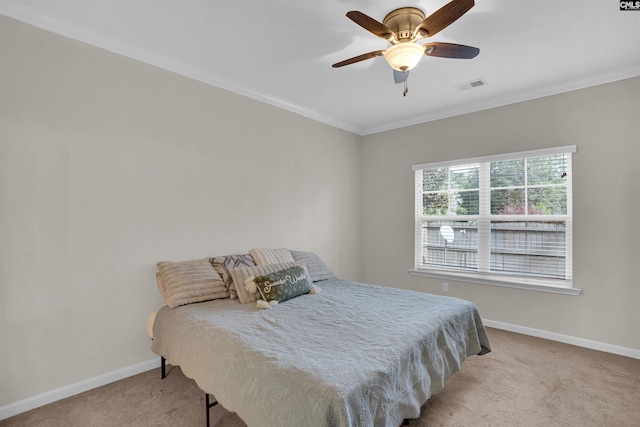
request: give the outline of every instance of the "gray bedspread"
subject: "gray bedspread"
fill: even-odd
[[[286,301],[269,310],[257,310],[254,304],[241,304],[236,300],[216,300],[169,309],[163,306],[155,319],[152,350],[181,368],[185,375],[195,380],[201,389],[211,394],[228,410],[237,413],[250,427],[375,426],[398,427],[404,418],[418,418],[421,407],[431,395],[443,389],[445,380],[458,370],[466,356],[489,353],[490,345],[475,304],[460,299],[341,280],[316,282],[323,290],[318,294],[309,294]]]

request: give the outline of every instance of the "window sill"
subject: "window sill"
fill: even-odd
[[[558,285],[543,280],[537,279],[508,278],[492,275],[482,275],[460,272],[453,272],[437,270],[415,269],[409,269],[410,275],[430,277],[441,279],[456,280],[466,282],[478,283],[488,285],[505,287],[537,291],[578,296],[582,291],[582,289]]]

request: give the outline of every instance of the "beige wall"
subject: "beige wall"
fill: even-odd
[[[146,316],[163,303],[153,278],[156,262],[245,252],[252,247],[285,247],[317,251],[340,276],[359,280],[360,205],[359,136],[73,41],[0,17],[1,70],[0,85],[1,142],[0,149],[0,255],[0,406],[154,358],[145,329]]]
[[[441,280],[408,275],[408,269],[413,267],[414,252],[414,174],[411,167],[415,164],[575,144],[578,151],[573,157],[574,243],[574,286],[584,289],[578,297],[452,281],[448,279],[449,295],[469,299],[477,304],[484,318],[629,348],[640,350],[640,309],[640,227],[637,221],[640,204],[640,77],[627,80],[365,137],[362,149],[362,264],[364,281],[441,294]]]

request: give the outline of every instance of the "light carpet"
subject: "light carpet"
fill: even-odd
[[[463,364],[462,369],[447,381],[444,390],[434,396],[423,406],[420,418],[408,421],[410,427],[463,426],[546,426],[640,427],[640,360],[625,357],[500,330],[487,328],[493,351],[485,356],[471,356]],[[161,381],[159,368],[24,413],[0,422],[1,427],[27,426],[31,427],[68,426],[193,426],[200,427],[205,425],[204,393],[176,367],[168,366],[168,377]],[[221,427],[245,427],[241,419],[218,405],[211,409],[211,425]]]

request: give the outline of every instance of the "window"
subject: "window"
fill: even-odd
[[[415,218],[416,256],[414,273],[439,276],[453,276],[494,284],[518,284],[537,287],[571,288],[572,247],[571,154],[576,151],[576,146],[570,146],[478,158],[419,165],[414,166],[416,181],[416,214]]]

